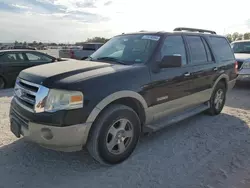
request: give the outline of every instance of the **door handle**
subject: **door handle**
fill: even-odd
[[[192,73],[188,72],[183,75],[185,76],[190,76],[191,74]]]
[[[218,69],[218,67],[214,67],[214,69],[212,70],[217,71]]]

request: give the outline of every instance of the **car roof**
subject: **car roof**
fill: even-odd
[[[35,52],[33,51],[38,52],[39,52],[39,51],[27,49],[9,49],[5,50],[0,50],[0,53],[9,52]],[[42,53],[41,51],[40,53]]]
[[[105,43],[97,42],[86,42],[84,43],[82,44],[103,44]]]
[[[144,30],[137,32],[127,33],[123,33],[120,35],[117,36],[128,35],[142,34],[149,35],[155,35],[162,36],[174,34],[178,33],[179,34],[197,35],[202,36],[206,35],[207,36],[215,36],[224,37],[226,36],[219,35],[214,31],[207,30],[201,29],[189,28],[181,27],[177,27],[179,28],[175,28],[173,31],[167,32],[169,31],[144,31]]]
[[[140,32],[126,33],[119,35],[116,36],[129,35],[143,34],[148,35],[155,35],[162,36],[174,34],[178,33],[179,34],[195,35],[198,36],[196,35],[203,36],[211,36],[226,37],[221,35],[215,34],[204,33],[194,32],[188,32],[178,31],[168,32],[160,31],[158,32],[148,31],[146,32]]]
[[[235,43],[241,43],[246,42],[250,42],[250,40],[238,40],[240,41],[236,41],[232,42],[232,44]]]

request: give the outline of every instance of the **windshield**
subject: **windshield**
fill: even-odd
[[[231,44],[232,50],[233,48],[234,53],[250,53],[250,42],[239,42]]]
[[[144,63],[149,59],[158,43],[161,36],[153,35],[133,34],[135,35],[126,35],[118,36],[114,37],[106,43],[89,57],[92,60],[96,60],[111,61],[113,62],[125,64]]]

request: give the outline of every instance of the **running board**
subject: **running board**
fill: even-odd
[[[176,123],[193,116],[202,112],[208,109],[209,109],[209,103],[207,103],[198,106],[194,108],[185,110],[180,113],[179,113],[165,117],[166,118],[161,119],[155,123],[151,125],[146,125],[143,132],[149,133],[158,131],[159,130],[163,128]]]

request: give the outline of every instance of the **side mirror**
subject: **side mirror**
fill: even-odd
[[[160,68],[168,68],[181,67],[182,65],[182,57],[179,55],[172,55],[170,56],[164,56],[162,59],[162,60],[159,65]]]

